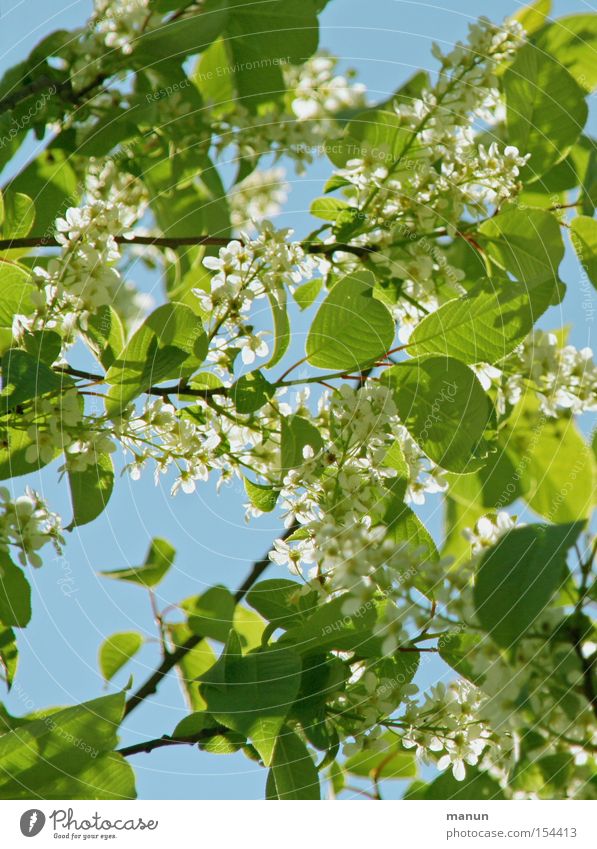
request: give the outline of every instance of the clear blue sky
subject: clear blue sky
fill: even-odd
[[[49,550],[42,570],[29,572],[34,584],[34,612],[32,624],[19,636],[21,656],[18,685],[5,703],[17,715],[50,705],[76,703],[102,694],[104,686],[96,664],[100,641],[115,631],[138,630],[151,637],[155,633],[144,591],[97,577],[97,570],[141,563],[151,536],[170,538],[178,551],[176,567],[159,588],[160,607],[201,592],[215,582],[236,586],[253,560],[266,550],[278,531],[274,519],[266,517],[247,528],[243,516],[243,493],[236,486],[217,497],[212,483],[201,485],[193,496],[170,497],[168,484],[156,489],[149,472],[138,483],[122,477],[105,514],[90,526],[69,536],[63,560],[54,560]],[[403,0],[332,0],[321,18],[321,46],[342,57],[343,64],[355,67],[368,87],[371,101],[384,99],[418,67],[436,69],[429,51],[433,40],[444,46],[465,35],[468,22],[483,13],[497,20],[513,12],[520,4],[506,0],[449,0],[437,4]],[[262,798],[266,772],[242,756],[214,756],[186,747],[161,750],[134,758],[140,798],[205,799]],[[92,4],[86,0],[14,0],[0,11],[0,67],[1,71],[25,57],[34,44],[50,31],[82,24]],[[171,731],[186,712],[174,675],[162,685],[157,696],[136,711],[122,729],[122,743],[130,744]],[[553,327],[569,322],[574,325],[571,341],[580,347],[591,343],[591,325],[584,320],[578,293],[579,268],[569,251],[562,267],[562,277],[570,287],[564,305],[548,315],[542,325]],[[309,226],[308,202],[319,193],[328,167],[322,162],[294,181],[283,222],[302,232]],[[56,462],[34,480],[17,479],[15,489],[19,492],[30,481],[68,521],[69,507],[66,485],[56,483]],[[157,664],[157,646],[149,644],[116,680],[121,687],[131,671],[138,685]],[[583,0],[556,0],[555,8],[558,15],[591,10]],[[436,505],[430,505],[423,514],[437,532],[440,526]],[[428,684],[446,671],[430,663],[422,676]],[[401,795],[399,783],[388,795]]]

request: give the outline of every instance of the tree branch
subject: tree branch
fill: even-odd
[[[126,702],[124,712],[124,717],[128,716],[137,706],[149,696],[154,694],[162,680],[185,656],[189,652],[201,642],[203,636],[193,634],[187,641],[166,656],[155,671]],[[238,604],[261,575],[271,564],[268,551],[262,558],[254,563],[251,570],[239,587],[234,595],[235,604]],[[297,529],[298,525],[294,524],[283,533],[282,539],[286,539]]]
[[[115,240],[120,245],[139,245],[174,248],[209,245],[214,246],[226,246],[234,237],[220,237],[209,235],[199,235],[186,237],[169,237],[135,236],[128,238],[116,235]],[[326,255],[338,251],[350,253],[360,257],[369,255],[378,251],[377,247],[359,246],[342,243],[325,244],[320,242],[307,242],[301,242],[303,248],[309,253]],[[0,250],[4,250],[39,247],[58,247],[62,244],[53,236],[29,236],[20,238],[6,239],[0,239]]]
[[[184,737],[172,737],[167,735],[115,750],[124,757],[129,757],[141,753],[150,753],[154,750],[159,748],[177,745],[193,745],[216,736],[227,734],[231,730],[223,726],[218,725],[212,728],[204,729],[195,735]]]

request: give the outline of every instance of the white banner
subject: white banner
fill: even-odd
[[[595,849],[597,842],[596,830],[597,802],[582,801],[446,802],[389,801],[379,804],[368,814],[358,801],[331,803],[312,802],[142,801],[136,802],[50,801],[0,801],[0,844],[3,848],[56,846],[71,841],[84,845],[113,845],[120,848],[141,847],[187,845],[190,837],[193,846],[225,849],[248,842],[263,849],[315,849],[327,845],[355,849],[383,843],[398,849],[435,849],[439,846],[458,847],[573,847],[577,849]]]

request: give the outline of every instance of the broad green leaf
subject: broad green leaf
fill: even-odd
[[[144,67],[146,62],[154,63],[157,58],[174,57],[182,59],[189,55],[198,54],[207,48],[220,33],[226,24],[229,13],[227,0],[208,0],[199,11],[185,16],[175,15],[157,28],[148,30],[135,39],[135,59]],[[191,4],[177,3],[169,8],[178,11]]]
[[[488,639],[480,634],[467,632],[464,629],[460,631],[456,630],[444,634],[438,641],[439,654],[443,661],[453,669],[461,676],[468,679],[477,686],[481,685],[484,676],[474,671],[473,662],[483,647],[483,641]]]
[[[16,239],[26,237],[32,229],[35,218],[35,205],[29,196],[19,192],[8,191],[3,196],[4,211],[4,219],[0,231],[0,239]],[[14,260],[22,255],[29,253],[30,248],[18,248],[1,252],[0,256]]]
[[[527,284],[550,280],[555,282],[558,278],[558,267],[564,256],[564,247],[557,219],[549,212],[542,210],[530,208],[507,210],[481,224],[478,231],[481,241],[493,261],[523,283]]]
[[[594,13],[565,16],[547,25],[538,32],[534,38],[534,42],[539,51],[547,51],[568,70],[578,85],[586,91],[592,91],[597,84],[597,17]]]
[[[551,418],[541,414],[535,399],[528,396],[517,405],[500,433],[500,440],[518,473],[524,498],[537,513],[554,523],[572,521],[590,516],[594,502],[595,488],[594,463],[589,447],[578,430],[572,417]]]
[[[71,378],[55,372],[26,351],[18,349],[9,349],[3,356],[1,361],[2,383],[2,391],[0,395],[0,410],[5,412],[37,397],[52,392],[57,392],[65,386],[72,383]]]
[[[36,361],[40,361],[48,365],[52,365],[59,356],[62,346],[62,338],[57,332],[43,329],[26,334],[23,343],[28,353],[32,355]]]
[[[69,153],[55,147],[49,146],[10,182],[10,190],[28,195],[35,205],[35,226],[38,233],[53,233],[55,228],[55,220],[64,214],[68,207],[77,206],[81,189],[79,180],[69,161]]]
[[[265,367],[269,369],[274,367],[282,358],[286,352],[290,343],[291,333],[287,307],[287,295],[285,289],[281,288],[268,291],[268,297],[270,304],[272,313],[274,329],[274,348],[271,356]]]
[[[597,220],[584,215],[575,217],[571,224],[571,240],[581,265],[592,284],[597,290]]]
[[[548,280],[535,284],[523,284],[494,279],[477,286],[465,296],[450,301],[426,317],[418,324],[409,340],[409,352],[415,355],[432,353],[455,357],[468,364],[483,362],[495,363],[512,351],[527,335],[535,323],[553,300],[553,282]]]
[[[137,632],[120,632],[112,635],[105,640],[100,647],[99,656],[99,663],[100,669],[104,677],[107,681],[111,680],[114,676],[140,649],[144,641],[142,636]]]
[[[45,799],[130,799],[135,797],[134,773],[123,757],[113,751],[117,743],[116,731],[121,721],[124,707],[124,693],[118,693],[71,707],[49,712],[45,715],[20,724],[18,728],[0,737],[0,799],[29,799],[33,797]]]
[[[299,623],[292,625],[279,640],[285,645],[291,645],[302,654],[317,651],[339,650],[344,651],[353,651],[359,656],[364,657],[373,656],[378,657],[381,652],[381,638],[371,636],[377,617],[377,605],[373,602],[364,602],[356,612],[348,614],[344,610],[348,597],[343,594],[316,608],[311,616]]]
[[[167,379],[189,377],[202,363],[207,352],[207,338],[197,314],[182,304],[170,303],[157,308],[136,332],[107,371],[105,380],[112,385],[106,398],[106,408],[109,415],[116,415],[133,399],[151,386]]]
[[[285,0],[241,0],[235,4],[224,33],[232,55],[232,69],[234,73],[237,92],[248,109],[256,110],[260,102],[280,98],[284,90],[284,82],[280,66],[286,63],[301,64],[316,50],[318,42],[318,25],[315,2],[306,0],[300,3],[290,3]]]
[[[522,153],[531,153],[531,158],[522,171],[527,180],[545,173],[550,167],[565,157],[581,133],[587,118],[588,111],[583,91],[574,78],[559,61],[538,49],[533,45],[527,44],[517,52],[515,61],[504,74],[503,83],[506,98],[508,141],[519,148]]]
[[[474,602],[479,622],[495,643],[505,648],[514,647],[549,603],[566,578],[566,551],[574,544],[585,523],[578,522],[558,525],[529,525],[513,529],[500,538],[497,543],[485,552],[478,567],[474,593]]]
[[[315,217],[328,221],[335,221],[340,213],[345,210],[350,208],[347,202],[337,198],[327,197],[320,197],[313,201],[310,206],[310,213]]]
[[[229,396],[234,402],[238,413],[245,414],[255,412],[264,406],[273,396],[275,392],[275,387],[265,378],[260,370],[255,370],[240,377],[229,390]]]
[[[16,673],[18,662],[18,650],[15,636],[12,628],[0,626],[0,666],[2,669],[3,677],[10,691]]]
[[[274,648],[243,656],[236,654],[226,654],[223,661],[223,669],[217,670],[217,677],[204,676],[200,689],[208,710],[223,724],[250,739],[266,765],[270,765],[272,761],[276,740],[299,689],[301,665],[298,655],[293,650]]]
[[[13,563],[7,551],[0,549],[0,623],[6,626],[23,628],[29,623],[31,616],[31,592],[29,584],[22,569]]]
[[[371,272],[360,272],[344,277],[335,285],[320,307],[310,328],[306,344],[307,359],[311,365],[322,368],[357,370],[370,366],[390,349],[395,333],[394,322],[388,309],[372,295],[375,280]]]
[[[251,481],[247,478],[243,479],[245,490],[251,503],[255,507],[263,513],[271,512],[275,508],[280,492],[279,488],[269,485],[258,484]]]
[[[125,345],[125,335],[123,326],[120,318],[113,308],[109,306],[100,306],[94,314],[89,316],[86,331],[82,334],[94,355],[106,370],[110,368]]]
[[[96,463],[88,466],[84,471],[67,470],[73,511],[73,518],[67,530],[86,524],[92,521],[103,512],[111,496],[114,482],[114,467],[110,454],[95,454]]]
[[[182,602],[181,606],[187,615],[187,625],[194,634],[223,642],[226,642],[232,623],[236,602],[229,590],[223,586],[214,586],[197,596]]]
[[[205,711],[206,703],[200,692],[198,679],[215,665],[216,659],[214,651],[206,640],[201,640],[198,644],[184,654],[177,666],[178,677],[183,694],[190,709],[194,711]],[[182,645],[193,635],[184,622],[169,626],[169,633],[175,648]]]
[[[283,474],[290,469],[303,465],[305,458],[305,449],[311,449],[314,457],[323,449],[323,440],[317,428],[306,419],[294,413],[294,415],[281,417],[281,454],[280,461]]]
[[[405,779],[414,778],[417,774],[417,765],[414,753],[403,748],[394,734],[386,733],[382,738],[382,746],[376,746],[374,750],[370,751],[365,750],[347,759],[342,765],[348,773],[361,777],[375,777],[380,780],[393,779]]]
[[[34,443],[23,427],[10,427],[10,417],[0,420],[0,481],[34,472],[47,464],[46,460],[41,460],[38,455],[35,460],[27,459],[27,451]],[[61,453],[59,446],[55,450],[54,458]]]
[[[457,359],[430,355],[399,363],[386,371],[382,379],[392,387],[396,405],[401,418],[413,438],[433,461],[447,470],[458,472],[473,471],[476,465],[475,456],[479,449],[484,431],[490,419],[491,409],[489,401],[476,377],[470,369]]]
[[[269,793],[268,798],[282,800],[320,800],[320,791],[318,773],[312,758],[303,742],[290,728],[284,727],[279,733],[275,745],[268,782]]]
[[[145,561],[142,566],[110,571],[99,572],[102,576],[130,582],[146,587],[154,587],[161,581],[173,564],[176,551],[168,541],[160,538],[154,538],[151,543]]]
[[[323,278],[319,277],[301,285],[294,291],[293,296],[301,311],[303,311],[311,306],[319,295],[323,285]]]
[[[234,631],[243,649],[247,652],[259,647],[262,642],[264,632],[267,625],[266,621],[255,611],[250,609],[243,605],[237,604],[234,612],[233,621],[233,625]]]
[[[270,622],[281,628],[286,628],[292,623],[305,618],[312,612],[316,597],[315,593],[301,594],[301,585],[293,581],[285,579],[269,579],[257,583],[247,594],[246,599],[249,605],[255,609]]]
[[[522,25],[527,35],[531,34],[541,27],[546,21],[551,12],[552,4],[552,0],[536,0],[520,9],[511,17]]]
[[[15,315],[27,315],[33,312],[33,304],[31,300],[31,296],[35,289],[30,280],[30,275],[27,269],[14,263],[0,263],[0,285],[2,293],[0,300],[0,354],[11,346],[13,337],[12,330],[13,322]]]

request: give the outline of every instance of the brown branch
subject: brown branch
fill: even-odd
[[[194,745],[198,743],[211,738],[229,733],[230,729],[219,725],[212,728],[204,729],[195,735],[183,737],[172,737],[167,735],[115,750],[124,757],[129,757],[141,753],[149,753],[156,749],[176,745]]]
[[[124,712],[125,717],[129,714],[142,702],[148,697],[156,692],[159,685],[163,679],[185,656],[189,652],[201,642],[203,636],[193,634],[187,641],[165,656],[160,665],[152,674],[126,702]],[[271,564],[268,552],[259,560],[254,563],[251,570],[239,587],[234,595],[235,604],[238,604],[261,575]],[[286,539],[298,528],[294,522],[283,534],[282,539]]]
[[[221,387],[202,389],[194,389],[190,387],[183,381],[175,385],[164,387],[151,386],[144,390],[144,394],[148,394],[162,397],[166,397],[170,394],[187,395],[194,397],[198,397],[207,399],[215,395],[227,395],[228,391],[226,387]],[[99,383],[105,381],[105,376],[85,371],[69,366],[55,366],[53,370],[59,372],[91,381],[95,383]]]
[[[231,241],[233,237],[220,237],[209,235],[200,235],[196,236],[180,237],[135,236],[128,238],[116,235],[115,240],[120,245],[138,245],[175,248],[207,245],[216,246],[225,246]],[[367,256],[377,251],[377,247],[359,246],[342,243],[325,244],[320,242],[301,242],[302,246],[308,253],[325,255],[339,251],[348,252],[360,257]],[[62,244],[53,236],[29,236],[20,238],[6,239],[0,239],[0,250],[6,250],[39,247],[58,247]]]

